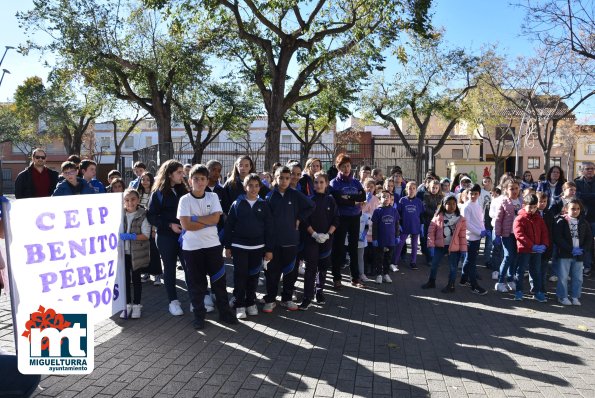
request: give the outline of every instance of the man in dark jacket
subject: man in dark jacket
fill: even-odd
[[[581,200],[585,208],[585,218],[591,227],[591,231],[595,231],[595,164],[592,162],[583,162],[582,168],[583,170],[583,176],[575,180],[577,188],[577,198]],[[591,249],[589,252],[585,252],[584,261],[584,273],[586,276],[590,275],[593,261],[593,253]]]
[[[32,153],[32,161],[30,165],[18,175],[15,181],[15,195],[16,199],[37,197],[46,197],[51,196],[55,189],[58,181],[59,173],[50,169],[45,166],[46,160],[46,154],[44,150],[40,148],[35,148]]]

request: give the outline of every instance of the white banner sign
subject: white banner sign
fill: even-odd
[[[36,311],[40,305],[50,305],[57,302],[89,302],[94,322],[102,321],[125,307],[124,264],[122,251],[118,250],[120,229],[123,215],[122,194],[108,194],[82,195],[17,200],[12,202],[8,215],[9,235],[9,266],[11,271],[14,305],[17,311],[25,305]],[[17,335],[22,334],[24,325],[17,325]]]

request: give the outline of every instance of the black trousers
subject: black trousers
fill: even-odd
[[[211,282],[211,289],[216,298],[216,305],[221,315],[227,312],[231,312],[229,305],[226,287],[226,279],[225,266],[222,254],[222,245],[190,251],[183,249],[183,254],[185,261],[187,278],[190,282],[188,284],[195,316],[204,318],[206,311],[204,305],[204,298],[208,288],[206,276],[209,275]]]
[[[132,260],[130,254],[125,254],[125,268],[126,290],[126,300],[127,304],[131,303],[136,304],[140,304],[142,291],[141,274],[146,268],[135,270],[132,269]],[[131,301],[131,290],[133,290],[133,297]]]
[[[357,251],[358,249],[360,219],[360,215],[356,215],[354,216],[340,216],[340,222],[334,234],[332,257],[332,272],[334,281],[339,281],[342,279],[341,270],[345,257],[345,239],[348,235],[348,244],[347,248],[350,258],[350,268],[352,280],[359,280],[358,255]]]
[[[328,241],[322,244],[320,244],[310,237],[307,237],[304,243],[304,250],[301,252],[305,262],[304,289],[304,298],[311,300],[314,298],[315,290],[322,291],[326,280],[326,274],[330,264],[332,243]]]
[[[394,246],[390,246],[386,247],[374,247],[375,256],[374,265],[376,275],[384,275],[389,273],[390,267],[394,252]]]
[[[232,252],[234,268],[234,286],[235,308],[251,306],[255,304],[258,279],[263,260],[264,248],[249,250],[240,248],[232,247]]]
[[[273,252],[273,258],[268,264],[265,273],[267,294],[263,297],[266,303],[275,302],[278,291],[278,287],[280,280],[282,274],[283,280],[282,301],[288,301],[292,300],[293,293],[298,272],[296,264],[297,246],[292,246],[284,247],[280,246],[276,246]]]

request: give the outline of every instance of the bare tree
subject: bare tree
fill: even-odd
[[[546,46],[560,48],[574,52],[580,56],[595,60],[595,5],[592,0],[527,0],[520,5],[527,10],[527,16],[523,28],[525,32],[535,37]]]

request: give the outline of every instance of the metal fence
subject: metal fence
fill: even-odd
[[[369,144],[349,143],[345,144],[325,143],[318,143],[313,146],[307,157],[315,157],[320,159],[325,170],[332,165],[337,154],[344,152],[349,154],[352,160],[354,170],[364,165],[368,165],[374,168],[381,168],[385,174],[389,173],[391,168],[398,165],[403,171],[403,175],[415,179],[416,171],[415,159],[406,150],[404,146],[396,144]],[[255,164],[257,171],[263,171],[265,160],[265,142],[223,142],[210,145],[203,151],[202,164],[212,159],[218,160],[222,165],[222,175],[229,173],[232,169],[235,161],[239,156],[246,155],[250,156]],[[174,159],[184,164],[192,163],[193,151],[189,144],[175,142],[171,143],[153,145],[133,152],[134,161],[142,161],[147,166],[147,170],[155,174],[160,164],[169,159]],[[291,160],[300,160],[302,152],[302,145],[298,143],[281,143],[278,162],[284,164]]]

